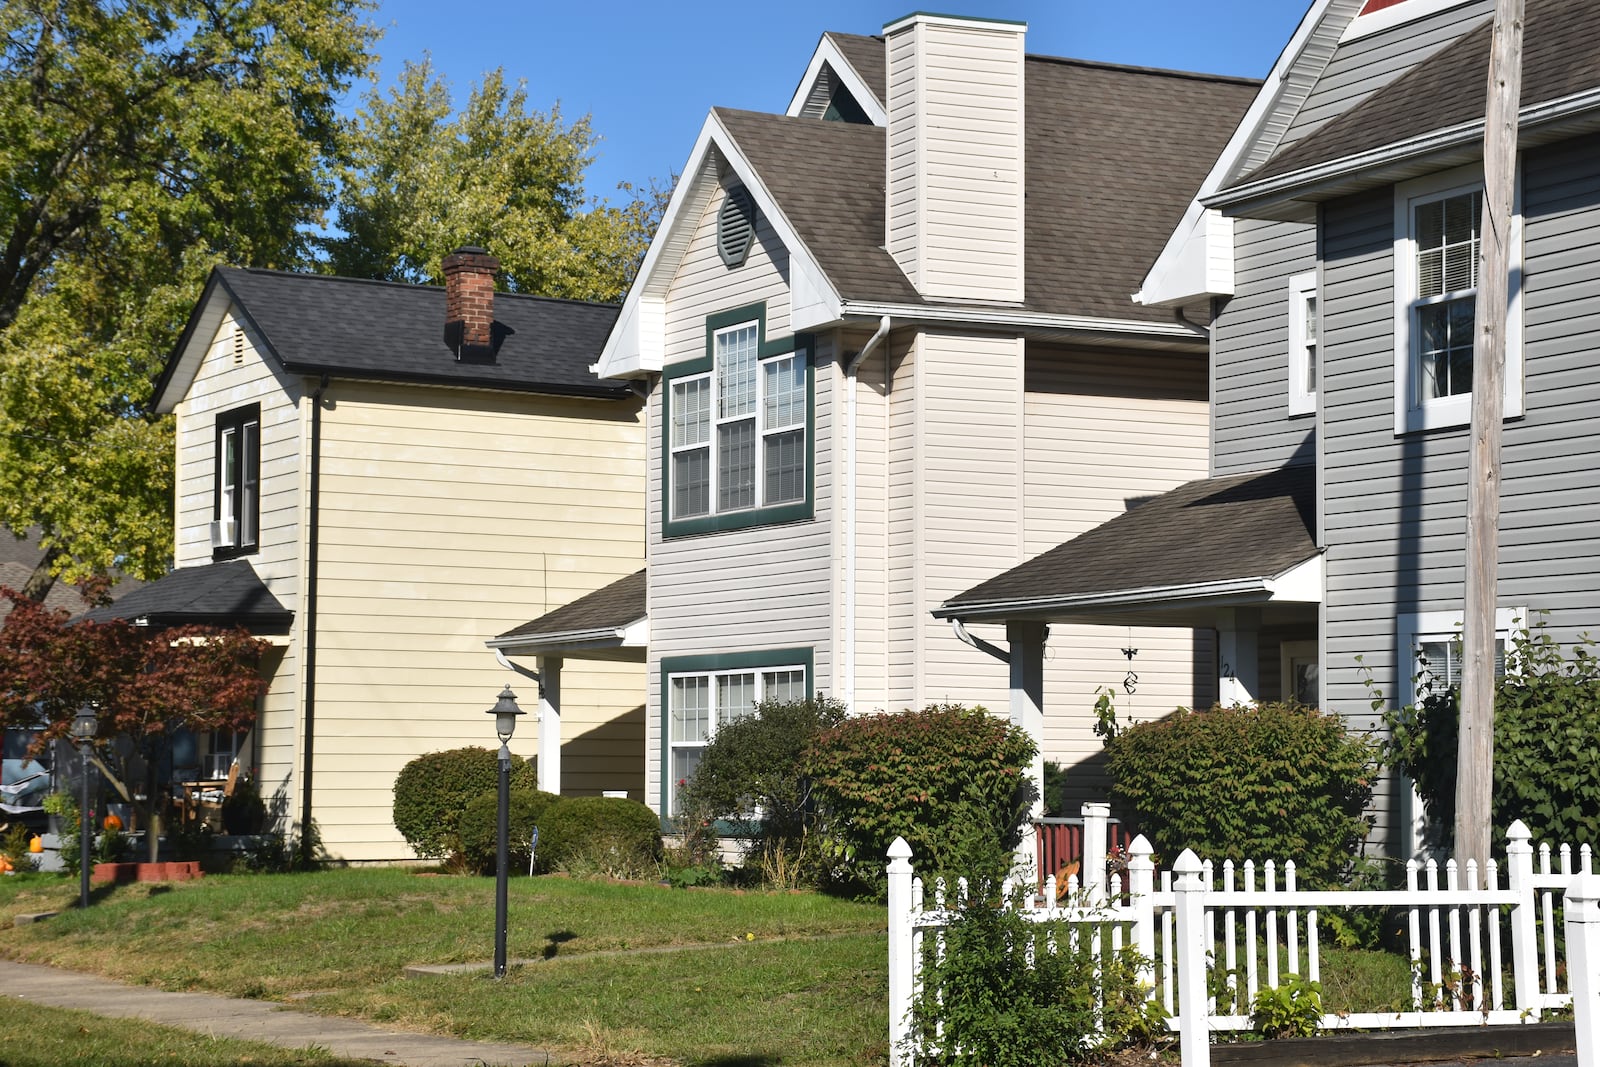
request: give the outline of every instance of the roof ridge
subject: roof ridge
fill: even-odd
[[[444,291],[444,286],[429,284],[377,279],[274,268],[219,266],[217,270],[229,273],[263,275],[309,281],[354,284],[398,289],[413,292],[420,290]],[[496,290],[496,297],[565,305],[584,305],[607,309],[620,309],[620,303]]]
[[[1036,54],[1027,54],[1025,58],[1031,61],[1061,65],[1067,65],[1145,75],[1234,84],[1245,86],[1258,87],[1264,84],[1264,79],[1231,75],[1127,64],[1096,60]]]

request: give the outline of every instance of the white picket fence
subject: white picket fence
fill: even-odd
[[[1410,1005],[1397,1011],[1326,1013],[1320,1023],[1325,1029],[1369,1029],[1514,1024],[1537,1020],[1545,1010],[1574,1005],[1581,1067],[1600,1067],[1600,885],[1589,846],[1533,846],[1528,828],[1519,820],[1508,830],[1507,862],[1489,862],[1481,880],[1474,863],[1409,862],[1406,890],[1298,890],[1293,862],[1225,863],[1218,869],[1186,849],[1168,871],[1156,871],[1149,842],[1138,836],[1110,871],[1104,851],[1103,805],[1085,805],[1087,845],[1101,844],[1063,888],[1053,876],[1019,908],[1030,922],[1067,924],[1075,938],[1107,938],[1112,953],[1131,944],[1147,962],[1140,979],[1165,1009],[1180,1039],[1183,1067],[1207,1067],[1210,1032],[1250,1029],[1250,1007],[1259,989],[1276,987],[1288,973],[1320,980],[1321,909],[1398,909],[1404,914],[1412,976]],[[925,946],[943,954],[943,934],[966,887],[934,883],[930,908],[903,838],[889,849],[889,1004],[892,1067],[914,1067],[910,1017]],[[1556,908],[1564,907],[1565,943],[1557,935]]]

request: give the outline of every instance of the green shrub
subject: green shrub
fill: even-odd
[[[459,821],[468,803],[479,795],[498,789],[498,751],[476,746],[424,754],[407,763],[395,781],[393,816],[395,826],[418,856],[443,860],[461,852]],[[533,790],[537,785],[533,765],[513,754],[512,759],[512,787]]]
[[[545,811],[541,825],[539,852],[541,869],[572,870],[576,873],[602,873],[620,877],[639,877],[653,873],[663,854],[659,818],[647,806],[628,799],[586,796],[565,798]]]
[[[912,847],[918,871],[927,876],[939,873],[984,874],[1008,863],[1035,793],[1026,771],[1037,749],[1024,732],[978,708],[936,704],[921,711],[850,718],[819,735],[809,758],[816,796],[824,814],[826,842],[845,872],[864,885],[882,893],[887,849],[896,836],[903,836]]]
[[[1113,798],[1134,810],[1139,829],[1149,837],[1157,853],[1172,858],[1187,848],[1211,860],[1294,860],[1301,887],[1337,885],[1352,862],[1370,826],[1365,817],[1378,751],[1376,745],[1364,736],[1350,735],[1342,718],[1292,704],[1263,704],[1249,707],[1219,707],[1197,712],[1188,711],[1112,733],[1107,742]]]
[[[1046,760],[1043,766],[1043,813],[1045,817],[1064,817],[1070,814],[1067,809],[1067,801],[1068,777],[1066,769],[1056,762]]]
[[[847,708],[839,701],[820,696],[811,700],[759,703],[752,714],[720,725],[704,751],[696,770],[681,792],[680,809],[717,820],[750,820],[752,811],[759,812],[754,836],[747,839],[746,865],[760,870],[768,882],[788,888],[816,880],[818,851],[815,841],[816,814],[805,756],[821,732],[845,720]]]
[[[482,794],[469,801],[461,816],[459,831],[461,843],[460,854],[468,868],[480,874],[495,873],[498,857],[498,787],[493,791]],[[547,792],[513,787],[509,795],[508,807],[509,825],[508,849],[511,870],[527,870],[532,831],[544,816],[562,798]],[[535,859],[543,862],[545,850],[542,838]]]
[[[1528,631],[1514,634],[1506,661],[1515,668],[1498,681],[1495,695],[1491,821],[1495,851],[1504,848],[1506,830],[1514,820],[1523,819],[1538,841],[1600,845],[1600,761],[1593,759],[1594,738],[1600,735],[1600,662],[1587,635],[1578,641],[1569,659],[1541,622]],[[1430,838],[1436,843],[1448,842],[1454,831],[1459,723],[1458,692],[1436,683],[1426,671],[1417,677],[1421,704],[1384,712],[1388,733],[1384,761],[1408,775],[1416,784],[1428,818]],[[1375,710],[1383,706],[1382,698],[1373,700]]]
[[[1297,974],[1288,974],[1280,986],[1260,988],[1251,1004],[1250,1017],[1253,1031],[1268,1039],[1315,1036],[1320,1028],[1323,1014],[1321,984]]]

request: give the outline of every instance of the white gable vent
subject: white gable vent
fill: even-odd
[[[752,196],[745,187],[729,187],[718,215],[717,246],[724,264],[731,268],[742,266],[747,258],[752,242],[755,223],[755,207]]]

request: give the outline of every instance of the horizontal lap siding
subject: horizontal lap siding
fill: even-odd
[[[1364,670],[1390,699],[1401,695],[1410,663],[1395,621],[1399,614],[1461,611],[1468,439],[1466,427],[1398,437],[1393,434],[1392,194],[1385,190],[1335,202],[1325,207],[1326,364],[1327,689],[1329,705],[1363,724],[1371,720]],[[1600,401],[1593,354],[1600,346],[1600,291],[1588,283],[1600,275],[1600,187],[1592,139],[1528,153],[1524,159],[1525,267],[1525,418],[1508,422],[1504,429],[1499,604],[1545,611],[1554,637],[1564,641],[1596,628],[1600,570],[1595,522],[1600,519],[1600,492],[1592,476],[1600,440],[1592,415]]]
[[[508,677],[483,641],[636,571],[642,562],[644,430],[635,404],[335,382],[323,423],[319,577],[316,812],[323,840],[333,854],[352,860],[395,859],[407,853],[392,824],[392,783],[401,766],[418,754],[466,745],[493,746],[482,712]],[[562,673],[563,792],[584,794],[615,788],[643,796],[641,666],[568,659]],[[530,757],[538,750],[538,724],[528,720],[513,741],[513,750]],[[537,710],[537,686],[513,683],[525,711]]]
[[[923,603],[922,541],[921,418],[921,371],[924,361],[924,337],[918,332],[907,337],[892,336],[888,346],[892,380],[887,413],[887,583],[888,587],[886,637],[888,660],[886,710],[895,711],[917,706],[921,702],[920,673],[924,631],[917,613]]]
[[[888,180],[887,194],[887,248],[914,284],[919,276],[919,228],[918,185],[922,171],[918,125],[918,74],[915,68],[915,42],[912,33],[898,34],[887,44],[889,79],[887,154]]]
[[[1312,415],[1290,417],[1288,409],[1289,278],[1316,268],[1315,226],[1241,219],[1235,222],[1235,293],[1212,326],[1213,369],[1212,470],[1216,476],[1273,469],[1295,462],[1310,462],[1314,429]]]

